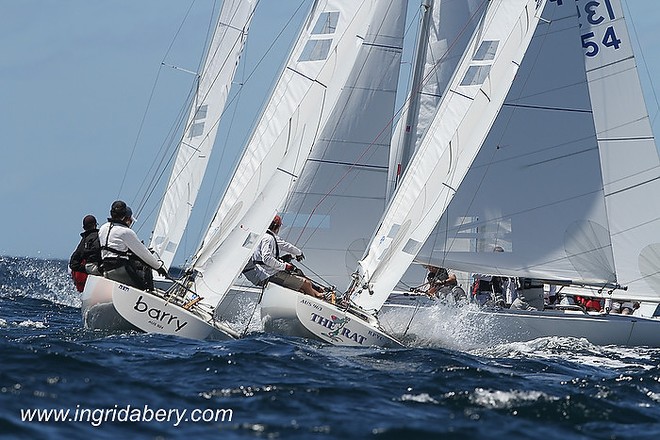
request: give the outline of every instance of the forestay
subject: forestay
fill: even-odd
[[[215,139],[220,118],[224,110],[230,88],[246,38],[257,0],[224,0],[202,71],[199,75],[197,88],[177,154],[162,202],[151,239],[150,246],[160,257],[168,268],[171,264],[188,221],[204,175]]]
[[[374,0],[327,0],[316,2],[265,109],[245,150],[202,245],[194,260],[194,267],[200,275],[196,280],[197,290],[207,304],[215,306],[229,288],[246,263],[259,239],[266,229],[277,209],[281,207],[293,183],[299,174],[311,149],[332,112],[353,69],[362,69],[356,63],[362,50],[376,49],[370,36],[387,35],[390,30],[382,28],[390,2],[381,2]]]
[[[449,89],[443,98],[437,113],[421,143],[392,199],[380,226],[374,235],[367,254],[358,267],[360,279],[352,300],[365,310],[379,310],[437,223],[477,153],[502,105],[538,23],[538,16],[545,1],[490,1],[483,21],[473,38],[451,81]]]

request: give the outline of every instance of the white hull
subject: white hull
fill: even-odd
[[[83,321],[86,328],[116,331],[127,330],[139,330],[149,333],[169,334],[187,338],[203,340],[204,339],[224,340],[239,338],[238,334],[228,327],[214,320],[211,313],[195,306],[187,310],[178,305],[150,292],[146,292],[102,277],[90,276],[87,281],[83,295]]]
[[[611,345],[660,347],[660,318],[645,318],[633,315],[605,314],[594,312],[585,313],[581,311],[569,310],[522,311],[506,309],[488,309],[476,310],[468,306],[463,308],[456,308],[456,313],[451,315],[455,327],[466,331],[469,335],[470,342],[481,344],[527,342],[540,338],[555,337],[566,337],[583,338],[596,345]],[[431,307],[418,306],[412,303],[408,305],[386,304],[378,318],[385,328],[400,328],[422,309],[430,311],[435,307],[444,307],[439,304]],[[427,332],[433,333],[432,323],[423,329],[425,334],[415,335],[424,338]],[[414,325],[410,330],[415,331]]]
[[[118,313],[113,304],[112,299],[112,294],[114,282],[104,277],[89,275],[86,282],[84,290],[82,294],[82,305],[81,309],[84,328],[94,330],[121,331],[139,330],[136,327],[127,321]]]
[[[357,347],[380,346],[403,346],[400,342],[383,332],[378,326],[377,322],[368,322],[354,314],[322,300],[290,290],[276,284],[270,283],[264,290],[261,305],[261,313],[265,331],[295,336],[315,338],[336,345]]]

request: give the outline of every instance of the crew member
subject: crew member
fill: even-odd
[[[117,200],[112,204],[108,221],[99,229],[99,238],[101,246],[101,253],[104,276],[110,279],[145,290],[153,290],[153,277],[151,272],[152,268],[165,278],[169,276],[163,262],[157,259],[152,253],[139,239],[134,231],[130,228],[134,221],[132,217],[132,210],[122,200]]]

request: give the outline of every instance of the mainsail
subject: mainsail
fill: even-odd
[[[381,5],[365,38],[365,45],[335,107],[314,145],[301,174],[289,194],[281,214],[284,222],[282,237],[304,249],[306,269],[324,282],[346,289],[340,284],[348,280],[386,206],[385,191],[391,133],[404,32],[406,1],[398,0]]]
[[[656,300],[660,297],[659,278],[660,208],[646,202],[660,191],[658,157],[642,95],[630,42],[619,0],[595,4],[577,1],[580,18],[574,5],[550,3],[544,10],[544,23],[540,25],[526,58],[489,136],[453,200],[417,258],[420,261],[461,270],[610,286],[628,286],[627,292],[616,290],[614,296]],[[504,248],[505,253],[492,253],[495,244]]]
[[[529,0],[490,1],[482,23],[474,35],[466,53],[459,64],[437,112],[391,201],[381,223],[374,236],[366,255],[359,263],[359,278],[352,300],[365,310],[379,310],[439,220],[476,155],[501,107],[536,28],[545,1]]]
[[[275,213],[283,204],[288,193],[300,173],[313,146],[324,132],[327,121],[337,112],[347,83],[368,85],[373,78],[359,75],[363,66],[357,62],[367,60],[379,51],[392,52],[387,39],[402,25],[391,19],[390,10],[394,11],[394,16],[405,16],[403,2],[327,0],[316,2],[265,109],[242,156],[201,247],[195,257],[193,265],[198,274],[196,281],[197,292],[208,305],[215,306],[229,288],[244,266]],[[377,55],[373,60],[382,60]]]
[[[231,85],[246,38],[257,0],[224,0],[222,6],[212,40],[209,46],[204,66],[198,78],[197,88],[170,177],[163,198],[149,246],[160,256],[167,268],[171,265],[187,224],[201,184],[215,139],[220,118],[224,110]]]
[[[610,0],[597,5],[592,2],[581,0],[577,2],[580,11],[581,39],[585,52],[585,63],[602,170],[605,202],[618,284],[628,288],[628,294],[635,298],[660,300],[660,206],[656,203],[648,203],[660,194],[660,163],[636,67],[631,40],[628,33],[620,0]]]

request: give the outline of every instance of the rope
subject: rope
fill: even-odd
[[[416,305],[415,309],[412,314],[408,324],[405,330],[403,335],[404,337],[406,336],[408,331],[415,316],[419,309],[420,305],[419,301],[416,301]]]
[[[264,285],[261,290],[258,301],[255,304],[253,310],[245,327],[241,336],[241,337],[245,337],[247,333],[253,317],[256,311],[257,306],[260,305],[263,295],[265,287]]]

